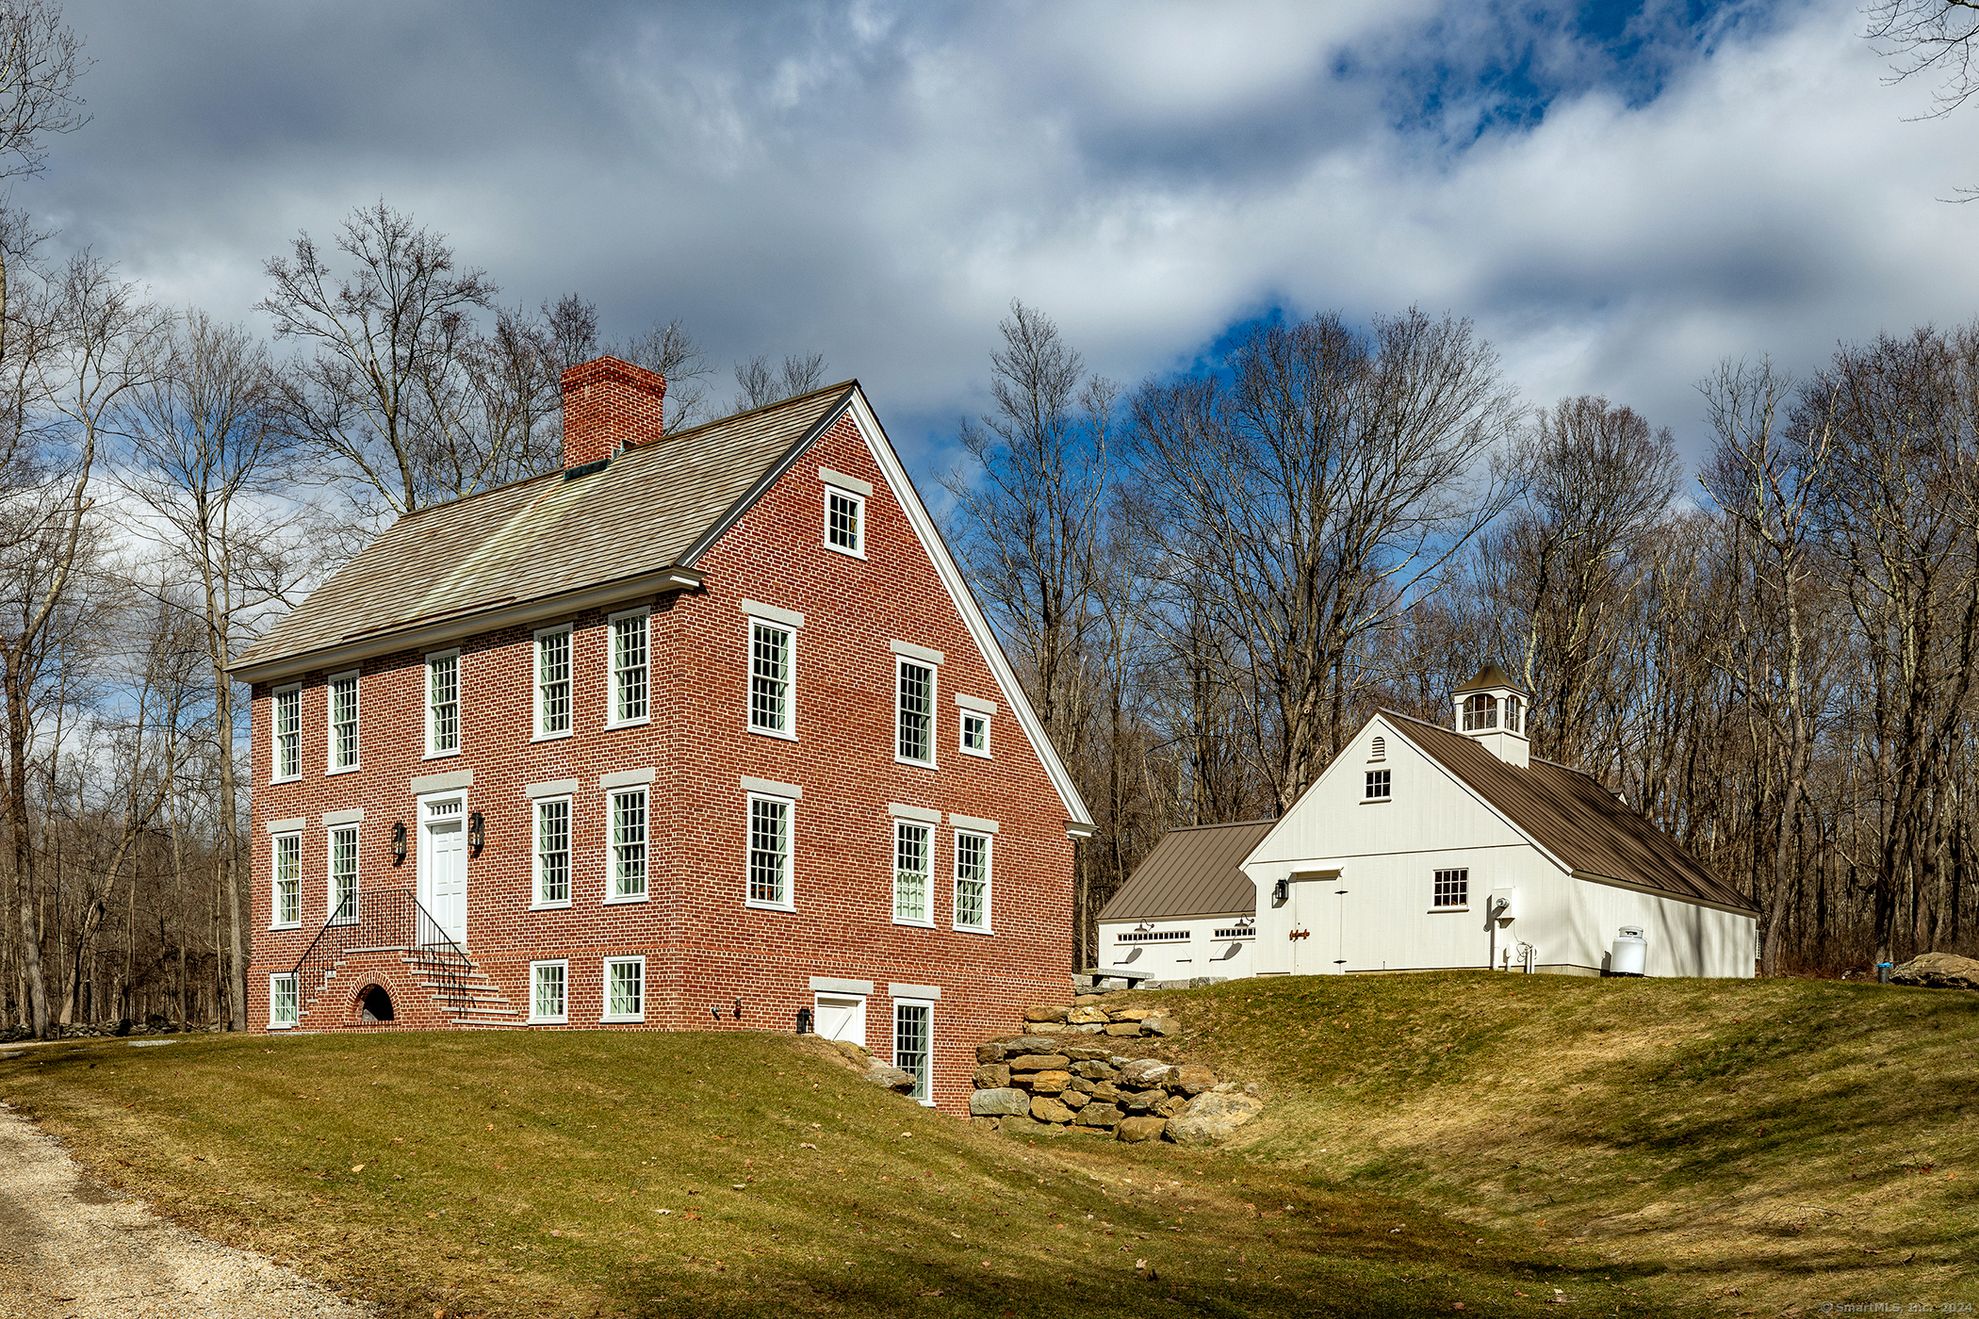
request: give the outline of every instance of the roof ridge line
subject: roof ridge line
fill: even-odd
[[[809,400],[824,395],[847,390],[858,386],[857,377],[850,377],[835,383],[768,403],[721,416],[682,430],[664,431],[658,438],[628,445],[624,451],[629,452],[653,448],[670,441],[697,434],[711,428]]]

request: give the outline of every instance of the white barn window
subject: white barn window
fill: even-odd
[[[1365,775],[1364,801],[1383,801],[1391,799],[1391,769],[1368,770]]]
[[[1498,725],[1498,703],[1495,697],[1484,693],[1475,693],[1464,700],[1462,718],[1464,732],[1495,729]]]
[[[1434,872],[1433,891],[1433,906],[1440,909],[1466,908],[1468,900],[1468,868],[1439,869]]]

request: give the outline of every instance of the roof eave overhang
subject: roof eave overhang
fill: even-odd
[[[1704,897],[1685,894],[1668,889],[1654,887],[1583,869],[1574,869],[1569,871],[1573,878],[1661,898],[1709,908],[1736,915],[1757,918],[1757,909],[1735,905]]]
[[[432,649],[498,629],[542,622],[582,611],[655,595],[699,588],[703,575],[690,567],[676,566],[512,604],[500,605],[341,641],[334,645],[257,660],[250,653],[230,666],[230,674],[237,682],[273,681],[315,671],[342,668],[380,656],[412,650]]]

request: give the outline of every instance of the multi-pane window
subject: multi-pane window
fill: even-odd
[[[894,1016],[894,1065],[914,1078],[913,1098],[923,1102],[929,1101],[931,1086],[931,1030],[932,1006],[924,1002],[896,1002]]]
[[[328,891],[330,919],[333,923],[345,924],[357,921],[359,912],[358,842],[359,829],[354,825],[332,827],[329,833]]]
[[[989,753],[989,715],[980,711],[963,710],[960,717],[960,749],[967,754],[987,757]]]
[[[270,975],[269,988],[269,1026],[274,1029],[295,1027],[299,1020],[299,1008],[297,980],[293,973]]]
[[[334,771],[355,769],[359,762],[359,685],[357,673],[334,676],[329,683],[330,734],[329,741],[329,770]]]
[[[567,1021],[567,962],[560,961],[536,962],[531,964],[531,1021],[538,1023],[562,1023]]]
[[[1464,731],[1477,731],[1493,729],[1498,726],[1498,703],[1495,697],[1481,693],[1468,696],[1462,705],[1462,722]]]
[[[1457,908],[1466,906],[1468,898],[1468,868],[1450,869],[1439,869],[1434,872],[1433,893],[1433,906],[1440,908]]]
[[[649,616],[642,612],[615,617],[611,622],[612,723],[617,724],[639,723],[649,718]]]
[[[300,923],[301,835],[297,833],[285,833],[273,836],[272,895],[272,909],[271,926],[294,926]]]
[[[1364,800],[1373,801],[1387,800],[1391,798],[1392,771],[1388,769],[1366,771],[1365,778]]]
[[[991,861],[991,838],[986,834],[958,830],[955,836],[955,892],[954,923],[958,929],[988,930],[990,923]]]
[[[534,698],[535,736],[540,738],[567,735],[572,729],[572,633],[568,625],[536,633]]]
[[[277,780],[299,779],[301,771],[300,733],[301,719],[301,693],[299,687],[290,687],[273,693],[273,777]]]
[[[751,730],[788,736],[793,732],[791,679],[793,638],[792,629],[752,618],[750,626],[750,663],[749,726]]]
[[[791,869],[792,865],[791,831],[792,803],[787,799],[752,795],[748,801],[748,835],[747,856],[748,902],[753,905],[788,907],[792,905]]]
[[[935,670],[932,665],[901,657],[897,666],[897,757],[902,760],[931,766],[934,762],[933,718],[935,689]]]
[[[931,902],[933,863],[932,829],[930,825],[897,819],[895,826],[894,915],[895,922],[926,924],[932,923]]]
[[[427,755],[451,754],[460,751],[460,658],[457,652],[427,657]]]
[[[571,800],[567,797],[543,797],[534,801],[534,906],[566,906],[571,901]]]
[[[604,988],[605,1004],[603,1018],[607,1021],[637,1021],[643,1019],[643,997],[644,957],[607,958],[604,963]]]
[[[646,897],[647,889],[648,791],[642,786],[613,792],[610,797],[611,847],[611,900],[628,900]]]
[[[1519,695],[1508,695],[1504,702],[1504,720],[1506,731],[1513,733],[1522,733],[1523,725],[1523,703]]]
[[[864,500],[856,494],[835,488],[828,488],[826,492],[826,542],[831,548],[855,555],[863,555],[863,532]]]

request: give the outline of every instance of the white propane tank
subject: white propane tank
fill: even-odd
[[[1610,975],[1639,977],[1645,975],[1646,953],[1646,941],[1643,928],[1634,926],[1622,926],[1611,948]]]

